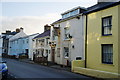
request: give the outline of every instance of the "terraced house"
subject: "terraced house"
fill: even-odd
[[[20,28],[20,32],[13,36],[9,39],[9,51],[8,55],[12,56],[16,56],[14,57],[19,58],[20,55],[26,55],[28,59],[29,57],[32,61],[33,59],[33,53],[32,55],[33,49],[33,43],[32,38],[36,36],[37,34],[38,36],[38,33],[30,35],[26,35],[26,33],[24,33],[23,28]]]
[[[2,48],[2,55],[4,56],[8,55],[9,42],[9,39],[16,34],[20,32],[20,30],[19,29],[15,29],[17,30],[12,32],[8,30],[7,29],[5,33],[1,33],[1,36],[3,40],[2,44],[1,42]]]
[[[44,32],[38,35],[33,38],[33,50],[34,48],[33,52],[34,58],[33,60],[39,62],[45,62],[43,61],[47,62],[45,61],[51,61],[50,54],[50,48],[49,44],[50,36],[50,30],[51,26],[45,25],[44,28]]]
[[[2,47],[3,39],[0,34],[0,56],[2,56]]]
[[[88,10],[84,13],[86,17],[86,23],[85,27],[86,33],[86,42],[85,47],[86,45],[85,52],[85,62],[83,61],[73,61],[73,65],[72,69],[75,73],[76,72],[92,76],[100,77],[105,78],[116,78],[120,77],[120,31],[120,15],[119,17],[120,11],[120,1],[118,2],[97,2],[99,3],[93,6],[88,8]]]
[[[51,37],[52,35],[51,39],[54,44],[56,44],[55,48],[53,49],[54,53],[53,51],[55,58],[54,56],[55,63],[67,66],[71,66],[71,61],[73,60],[80,59],[84,60],[84,19],[85,19],[83,15],[82,17],[83,12],[86,11],[86,8],[82,7],[76,7],[61,14],[62,16],[62,18],[57,21],[56,21],[52,23],[53,31],[51,33]]]

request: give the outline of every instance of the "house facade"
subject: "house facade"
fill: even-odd
[[[28,45],[29,43],[28,50],[29,48],[28,53],[28,58],[31,60],[33,60],[33,46],[34,44],[32,39],[36,36],[40,34],[39,33],[35,33],[37,34],[28,35],[28,41],[29,39]]]
[[[0,35],[0,56],[2,56],[2,47],[3,39]]]
[[[9,38],[10,38],[16,34],[19,33],[19,29],[15,29],[17,30],[12,32],[7,30],[5,33],[1,33],[1,36],[3,40],[2,47],[2,54],[4,55],[8,55],[8,51],[9,43]]]
[[[119,31],[120,27],[119,29],[120,16],[119,18],[120,3],[119,2],[117,3],[108,3],[108,5],[113,5],[113,8],[112,6],[108,7],[105,8],[107,9],[102,9],[97,12],[91,12],[91,14],[88,10],[87,19],[87,43],[88,41],[87,46],[87,67],[89,67],[89,68],[98,70],[110,72],[114,73],[118,73],[119,71],[119,67],[120,69],[119,64],[120,66],[119,61],[120,56],[119,47],[120,49],[119,44],[119,35],[120,35]],[[92,63],[93,61],[94,63],[94,64]],[[103,4],[105,5],[104,2]],[[94,32],[93,30],[94,28]],[[96,50],[93,50],[94,49]]]
[[[40,34],[39,35],[34,37],[33,40],[33,51],[34,59],[35,61],[39,61],[42,62],[44,57],[47,61],[50,61],[51,60],[49,54],[50,56],[50,48],[49,44],[50,36],[50,30],[51,26],[45,25],[44,28],[44,32]]]
[[[27,55],[29,59],[33,60],[33,43],[32,39],[36,36],[38,35],[38,33],[30,35],[26,35],[23,31],[23,28],[21,28],[19,33],[14,36],[10,38],[10,40],[9,45],[10,43],[9,50],[9,55],[15,55],[16,57],[22,55]]]
[[[84,74],[91,76],[93,76],[103,78],[120,78],[120,53],[119,47],[120,49],[120,32],[119,34],[120,27],[120,15],[119,17],[120,11],[120,2],[99,2],[99,3],[93,6],[88,8],[88,9],[85,13],[86,18],[85,29],[86,35],[85,42],[85,61],[73,61],[73,64],[72,71]]]
[[[86,12],[86,8],[81,7],[77,7],[60,14],[62,15],[62,19],[59,20],[53,23],[52,22],[53,29],[53,34],[51,34],[52,38],[51,36],[52,41],[56,44],[55,51],[55,62],[58,64],[69,66],[71,65],[71,61],[73,60],[80,59],[84,60],[84,16],[82,16],[82,14],[85,10]],[[59,28],[60,32],[60,34],[58,33],[59,35],[56,36],[55,34],[57,33],[55,31],[54,33],[55,29],[55,28]]]
[[[20,32],[13,36],[9,39],[9,51],[8,55],[15,55],[16,56],[22,53],[27,52],[28,52],[28,37],[26,37],[27,35],[23,32],[23,28],[20,28]],[[23,38],[24,37],[26,38]]]

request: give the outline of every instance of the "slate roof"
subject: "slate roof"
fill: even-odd
[[[11,31],[11,35],[14,35],[18,33],[18,32],[13,31],[12,33]]]
[[[3,34],[10,35],[14,35],[18,33],[19,32],[12,31],[14,32],[8,33],[1,33]]]
[[[44,32],[33,38],[34,39],[43,37],[48,36],[50,36],[50,30],[48,30]]]
[[[104,9],[120,4],[120,1],[119,2],[101,2],[102,3],[97,4],[87,8],[87,11],[84,11],[83,14],[88,14],[94,12]],[[56,21],[51,24],[54,24],[63,20],[65,20],[66,18],[65,19],[60,19]],[[75,15],[75,16],[71,16],[67,18],[67,19],[72,17],[78,16],[78,15]],[[79,14],[79,15],[81,15]]]
[[[120,5],[120,1],[118,2],[102,2],[100,3],[87,8],[87,11],[83,12],[83,14],[87,14],[101,10],[114,6],[118,5],[119,3]]]
[[[51,25],[57,23],[61,21],[68,20],[68,19],[76,17],[82,15],[82,13],[77,14],[72,16],[68,16],[70,17],[64,18],[62,20],[62,18],[52,23]]]

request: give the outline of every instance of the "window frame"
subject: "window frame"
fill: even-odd
[[[108,32],[106,35],[104,32],[104,28],[107,27],[111,27],[111,32],[112,30],[112,16],[106,16],[108,17],[103,17],[102,20],[102,36],[108,36],[112,35],[112,31],[109,35]],[[103,20],[106,19],[107,18],[111,19],[111,25],[107,26],[104,26],[103,23],[104,23]]]
[[[103,50],[103,46],[109,46],[110,45],[112,46],[112,49],[113,49],[113,44],[101,44],[101,49],[102,51],[101,51],[102,53],[101,53],[101,61],[103,64],[113,64],[113,52],[112,52],[112,62],[107,62],[107,61],[104,61],[104,57],[103,54],[105,54]],[[113,51],[113,50],[112,51]]]
[[[64,30],[64,39],[67,40],[69,39],[69,36],[68,38],[70,30],[69,27],[65,27]]]
[[[69,58],[69,51],[69,47],[64,47],[64,58]],[[65,51],[65,48],[68,48],[68,52]],[[66,56],[66,52],[67,54],[68,56]]]

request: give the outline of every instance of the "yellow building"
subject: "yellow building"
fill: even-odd
[[[84,74],[91,76],[93,76],[103,78],[116,78],[120,77],[120,41],[120,20],[120,1],[118,2],[111,2],[99,3],[87,9],[89,10],[85,12],[86,21],[85,19],[85,23],[86,25],[85,27],[86,33],[85,42],[86,40],[85,47],[85,61],[73,61],[72,67],[72,71]],[[80,64],[75,64],[78,63]]]

